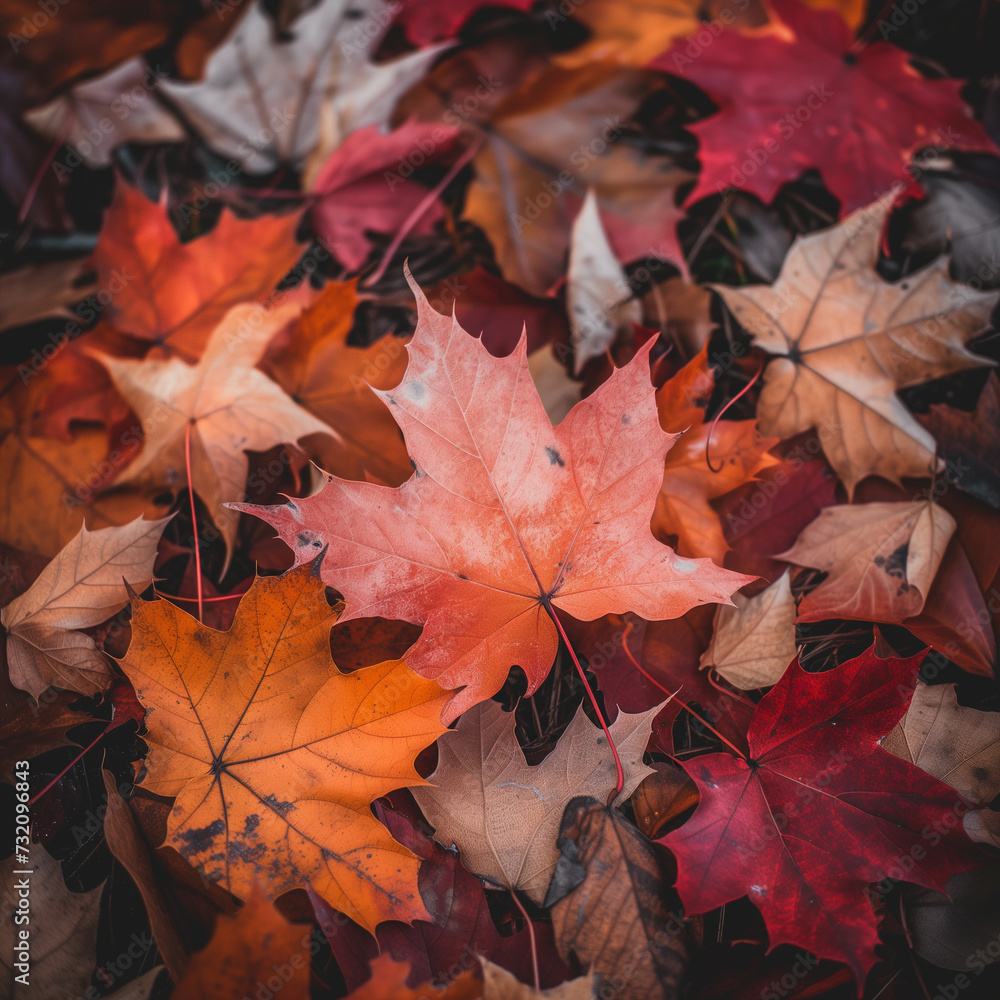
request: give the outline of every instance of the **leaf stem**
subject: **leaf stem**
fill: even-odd
[[[586,677],[585,672],[559,619],[547,601],[545,606],[557,629],[572,659],[599,721],[612,753],[616,767],[617,777],[616,787],[608,800],[609,806],[620,793],[624,786],[624,774],[619,755],[608,726],[597,702],[596,698]]]
[[[747,384],[731,399],[723,406],[713,419],[706,441],[705,450],[705,462],[712,474],[722,472],[723,466],[716,468],[711,463],[709,451],[712,436],[719,421],[722,417],[742,396],[746,394],[759,378],[765,366],[762,361],[757,371]]]
[[[89,745],[81,750],[79,754],[71,761],[41,790],[29,799],[28,806],[34,805],[40,799],[74,767],[107,733],[110,726],[110,721],[108,724]]]
[[[512,889],[511,894],[515,903],[526,921],[529,934],[530,945],[532,957],[534,988],[536,993],[540,993],[540,981],[537,948],[533,924],[523,904],[518,897],[516,891]]]
[[[192,479],[191,448],[191,433],[193,422],[189,421],[186,428],[185,437],[185,460],[192,526],[195,561],[198,612],[197,617],[200,623],[203,619],[204,605],[202,578],[200,550],[200,542],[196,518],[196,509]]]

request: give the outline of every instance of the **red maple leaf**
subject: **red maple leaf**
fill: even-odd
[[[496,359],[452,318],[436,313],[414,283],[418,309],[417,329],[408,345],[409,364],[400,386],[380,393],[403,432],[415,474],[398,489],[331,476],[321,493],[274,507],[232,504],[271,523],[302,565],[328,549],[320,573],[348,602],[341,622],[366,616],[399,619],[426,626],[407,656],[408,666],[448,688],[464,687],[450,701],[442,718],[449,720],[500,690],[513,664],[523,668],[531,695],[551,670],[559,642],[557,609],[582,621],[631,610],[650,621],[678,617],[699,603],[724,602],[750,579],[700,559],[683,559],[653,537],[649,525],[667,450],[676,437],[660,429],[645,347],[553,428],[529,374],[524,336],[511,356]]]
[[[840,200],[842,215],[867,204],[895,188],[922,195],[907,171],[908,153],[930,146],[995,152],[995,147],[960,99],[961,80],[926,80],[910,65],[908,52],[881,41],[857,51],[850,28],[837,10],[813,10],[797,0],[775,0],[770,4],[787,30],[752,37],[734,30],[724,31],[704,49],[693,53],[689,40],[681,40],[651,63],[653,67],[691,79],[710,95],[720,111],[690,127],[700,140],[702,171],[688,203],[732,187],[752,192],[769,203],[780,187],[815,166],[832,193]]]
[[[682,763],[699,787],[702,800],[689,821],[659,841],[671,849],[679,862],[677,887],[688,913],[704,912],[748,894],[767,924],[771,947],[789,942],[850,966],[860,986],[876,959],[877,929],[868,884],[901,879],[943,892],[949,876],[976,866],[976,858],[960,817],[971,808],[955,790],[879,747],[878,739],[889,733],[908,707],[921,657],[880,660],[873,650],[824,673],[806,673],[796,660],[757,707],[747,733],[748,756],[712,753]]]

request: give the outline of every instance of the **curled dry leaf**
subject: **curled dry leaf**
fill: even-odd
[[[666,890],[659,862],[649,841],[614,809],[588,796],[580,796],[567,805],[557,840],[561,853],[545,903],[551,907],[557,943],[565,959],[573,955],[594,975],[597,997],[609,986],[621,1000],[675,1000],[688,961],[683,920],[668,911],[664,898]]]
[[[188,950],[181,938],[153,869],[147,846],[138,829],[135,820],[110,771],[101,770],[108,802],[103,824],[106,845],[115,858],[126,870],[141,894],[157,949],[172,979],[177,982],[182,978],[188,963]]]
[[[573,345],[575,349],[574,374],[578,375],[589,359],[602,356],[613,344],[617,335],[631,331],[631,324],[640,322],[642,318],[640,303],[632,297],[632,292],[620,263],[609,244],[602,225],[593,188],[589,188],[582,207],[574,221],[571,233],[566,296]]]
[[[964,813],[964,823],[967,833],[975,840],[1000,846],[1000,813],[986,808],[1000,792],[1000,713],[981,711],[958,704],[954,684],[930,685],[918,681],[914,695],[905,715],[880,743],[885,749],[947,783],[981,809]]]
[[[656,761],[651,765],[653,773],[647,776],[633,793],[632,802],[637,826],[650,839],[662,832],[664,826],[697,804],[699,797],[696,785],[684,771],[671,762]]]
[[[520,890],[539,905],[543,902],[559,853],[555,841],[566,803],[585,791],[607,796],[615,790],[617,772],[603,732],[588,720],[581,706],[549,755],[539,765],[529,766],[516,739],[513,713],[506,713],[494,702],[486,702],[465,712],[456,729],[438,740],[438,765],[425,786],[413,788],[412,794],[435,831],[435,839],[445,846],[456,845],[466,868],[495,886]],[[652,720],[663,706],[633,716],[621,711],[610,729],[625,775],[625,785],[614,801],[623,802],[652,769],[642,763]]]
[[[776,683],[797,654],[795,627],[796,609],[787,570],[775,582],[753,597],[736,594],[733,599],[735,607],[720,607],[716,612],[712,641],[701,657],[699,665],[702,669],[713,668],[734,687],[744,690],[768,687]]]
[[[373,477],[393,486],[403,482],[413,473],[400,431],[384,402],[375,395],[371,388],[386,389],[399,383],[406,366],[405,340],[389,335],[364,348],[347,344],[357,300],[356,283],[329,283],[318,299],[279,336],[269,349],[266,370],[295,402],[325,423],[333,431],[303,444],[321,468],[342,478],[363,480]]]
[[[464,685],[448,705],[446,721],[499,691],[514,663],[525,671],[530,695],[550,672],[557,648],[556,608],[582,620],[631,609],[649,619],[676,617],[699,603],[723,602],[748,579],[702,560],[683,560],[651,535],[648,524],[671,437],[659,428],[648,370],[648,347],[580,404],[555,428],[549,423],[529,373],[523,337],[513,355],[496,359],[452,319],[437,314],[414,283],[419,322],[408,348],[408,370],[398,388],[379,392],[402,429],[415,473],[398,489],[331,478],[318,495],[271,507],[231,505],[260,517],[277,530],[301,565],[328,548],[321,574],[346,600],[345,620],[373,616],[401,619],[426,626],[406,659],[411,668],[451,689]]]
[[[240,603],[231,631],[217,633],[165,601],[133,601],[132,644],[121,664],[146,710],[147,774],[141,786],[157,795],[176,797],[164,840],[211,880],[241,898],[260,880],[272,897],[308,883],[333,905],[370,930],[382,919],[427,918],[416,886],[418,859],[396,842],[370,814],[370,802],[394,788],[421,783],[412,760],[443,731],[438,720],[444,698],[436,683],[415,676],[402,661],[390,661],[342,676],[328,654],[330,628],[336,616],[325,601],[323,585],[304,566],[283,577],[258,578]]]
[[[128,603],[127,585],[141,592],[151,583],[156,546],[169,519],[150,521],[139,518],[125,525],[89,531],[85,526],[43,571],[28,590],[0,611],[0,620],[7,631],[7,655],[12,683],[38,698],[50,685],[90,695],[106,689],[113,679],[106,659],[90,636],[75,630],[92,627],[107,620]]]
[[[570,980],[548,990],[538,990],[521,982],[508,971],[484,958],[480,959],[483,978],[482,996],[484,1000],[553,1000],[591,1000],[595,996],[593,975],[589,975]]]
[[[244,1000],[255,995],[261,985],[276,977],[282,982],[280,995],[283,1000],[309,1000],[311,926],[290,923],[267,898],[260,886],[255,884],[235,918],[220,913],[213,935],[207,946],[192,956],[185,975],[177,984],[170,1000]]]
[[[143,450],[119,477],[121,482],[150,481],[178,491],[189,485],[203,500],[225,540],[229,563],[239,516],[221,504],[244,498],[248,468],[246,450],[263,451],[282,442],[292,443],[309,434],[333,434],[329,427],[291,400],[280,387],[255,367],[276,331],[298,315],[298,305],[279,305],[266,315],[250,303],[234,306],[214,331],[198,364],[190,365],[178,358],[131,360],[99,355],[115,384],[141,420],[145,439]],[[190,485],[187,470],[188,442],[190,446]]]
[[[838,505],[826,508],[801,533],[794,546],[777,557],[785,561],[826,572],[827,577],[800,601],[799,622],[841,618],[897,623],[920,613],[956,526],[953,516],[932,501]]]
[[[815,427],[827,457],[852,496],[856,484],[873,473],[897,483],[903,477],[929,476],[935,453],[934,440],[897,397],[896,390],[951,373],[991,363],[969,351],[964,345],[985,327],[1000,293],[975,290],[951,281],[945,257],[893,283],[885,282],[875,270],[883,225],[893,201],[888,197],[852,214],[837,226],[795,240],[775,284],[744,287],[713,286],[742,325],[753,335],[755,345],[776,356],[766,368],[757,414],[760,433],[786,439]]]

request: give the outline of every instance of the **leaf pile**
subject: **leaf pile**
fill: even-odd
[[[0,146],[0,473],[0,649],[0,787],[20,826],[0,930],[2,992],[15,998],[410,1000],[763,1000],[995,996],[1000,985],[1000,688],[1000,467],[997,365],[1000,8],[980,2],[867,4],[862,0],[459,0],[16,3],[2,11],[3,142]],[[31,923],[22,923],[21,878],[30,879]]]

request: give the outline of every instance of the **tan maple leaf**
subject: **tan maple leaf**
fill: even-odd
[[[799,621],[817,621],[832,617],[898,623],[920,612],[957,523],[947,511],[930,501],[837,505],[825,508],[801,533],[793,547],[775,557],[800,566],[815,568],[829,574],[818,587],[804,597],[799,606]]]
[[[881,742],[885,749],[949,784],[974,804],[985,807],[1000,793],[1000,713],[981,711],[958,704],[955,684],[929,685],[919,681],[906,713],[896,726]],[[987,808],[964,813],[965,829],[972,839],[1000,846],[1000,813]]]
[[[85,526],[50,562],[28,590],[2,609],[0,620],[7,631],[7,652],[11,683],[38,698],[50,685],[90,695],[105,689],[113,680],[105,656],[98,650],[93,638],[77,630],[103,623],[129,602],[126,583],[141,592],[151,583],[156,546],[169,518],[150,520],[138,518],[125,525],[89,531]]]
[[[885,282],[876,271],[881,235],[892,199],[886,199],[857,211],[836,226],[795,240],[775,284],[744,287],[714,286],[739,321],[753,336],[755,345],[778,357],[767,366],[757,412],[760,433],[785,439],[815,427],[829,460],[852,496],[855,484],[872,473],[897,482],[903,477],[928,477],[934,460],[935,442],[895,394],[897,390],[957,371],[992,363],[970,352],[964,344],[984,328],[1000,293],[975,290],[949,280],[946,256],[895,282]]]
[[[278,385],[255,367],[273,335],[297,314],[299,306],[287,303],[266,313],[259,306],[245,304],[233,307],[213,333],[198,364],[191,366],[178,358],[134,360],[98,356],[111,375],[115,385],[140,418],[146,440],[142,451],[120,476],[118,481],[153,480],[175,490],[187,486],[186,451],[190,443],[191,486],[205,503],[231,554],[239,515],[220,504],[243,498],[248,469],[247,450],[263,451],[279,443],[293,443],[309,433],[335,434],[328,426],[294,403]]]
[[[541,905],[559,855],[556,840],[565,805],[576,795],[587,793],[606,797],[616,786],[616,770],[604,734],[587,719],[581,707],[551,753],[537,766],[528,765],[514,733],[514,713],[505,713],[495,702],[483,702],[462,714],[456,729],[439,740],[438,764],[427,785],[410,790],[435,830],[435,839],[446,846],[457,845],[466,868],[494,885],[521,890]],[[624,770],[625,783],[615,802],[624,801],[652,769],[641,762],[654,718],[663,705],[635,715],[620,712],[610,730]]]
[[[789,574],[786,570],[775,582],[753,597],[737,594],[733,596],[734,607],[728,606],[717,608],[711,643],[702,655],[699,665],[702,669],[712,667],[727,681],[743,691],[770,686],[777,682],[797,653],[794,624],[796,615],[795,602],[791,591]]]

